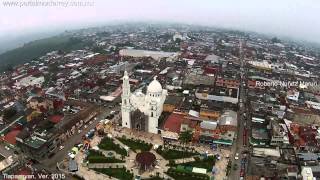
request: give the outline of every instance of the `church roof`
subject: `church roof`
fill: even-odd
[[[155,93],[162,92],[162,87],[160,83],[156,78],[155,76],[154,79],[149,85],[147,89],[147,92]]]

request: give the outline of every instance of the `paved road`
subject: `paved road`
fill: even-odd
[[[0,147],[0,154],[5,157],[6,157],[10,156],[14,154],[13,149],[9,148],[11,149],[9,150],[6,149],[4,144],[1,144]]]
[[[240,82],[240,86],[239,90],[240,90],[238,118],[238,129],[237,138],[234,144],[233,145],[232,150],[231,152],[233,156],[231,156],[232,164],[231,171],[228,178],[230,180],[235,180],[240,179],[241,163],[240,163],[243,156],[242,151],[246,150],[249,144],[248,143],[248,133],[246,129],[248,129],[247,119],[245,115],[246,113],[247,115],[246,106],[246,99],[247,101],[246,94],[246,90],[247,82],[246,74],[245,63],[242,56],[243,55],[242,50],[242,42],[240,42],[240,56],[241,54],[240,61],[240,71],[241,77]],[[235,154],[238,153],[239,155],[239,159],[235,161]],[[237,170],[233,170],[234,163],[235,164],[237,164]]]
[[[93,120],[92,124],[88,125],[89,126],[85,129],[83,129],[81,133],[76,133],[71,137],[63,144],[64,148],[63,150],[58,151],[55,155],[48,159],[47,159],[40,163],[45,166],[48,170],[54,171],[56,168],[56,166],[57,162],[61,162],[66,157],[68,153],[72,148],[75,144],[82,142],[82,137],[90,130],[94,128],[98,124],[100,120],[105,118],[106,116],[110,114],[111,111],[119,111],[120,109],[120,105],[113,107],[115,108],[101,107],[101,109],[102,113],[97,116],[96,120]]]

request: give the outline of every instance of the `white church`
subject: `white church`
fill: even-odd
[[[124,127],[132,129],[136,129],[140,131],[145,131],[151,133],[158,134],[158,120],[163,110],[163,105],[167,95],[167,90],[162,89],[162,87],[158,80],[154,76],[154,80],[148,85],[147,89],[146,94],[142,93],[140,89],[133,93],[131,93],[130,89],[129,78],[128,73],[125,71],[123,79],[122,104],[121,110],[122,112],[122,127]]]

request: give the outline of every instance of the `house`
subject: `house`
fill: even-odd
[[[50,109],[53,109],[53,101],[52,101],[49,99],[43,97],[35,96],[37,97],[32,97],[28,98],[27,103],[28,101],[28,107],[34,110],[40,111],[41,112],[46,111]]]
[[[217,128],[217,122],[211,121],[202,121],[199,126],[198,126],[195,134],[197,138],[200,142],[207,142],[211,143],[213,140],[218,139],[219,139],[220,130],[218,129]]]
[[[176,96],[167,96],[163,106],[163,111],[166,112],[172,112],[179,107],[182,102],[183,98],[184,97]]]
[[[236,112],[231,110],[228,110],[224,112],[221,116],[218,121],[219,123],[219,128],[224,131],[236,131],[237,129],[238,122],[237,118],[237,114]]]
[[[291,165],[287,167],[287,176],[289,177],[298,178],[298,175],[299,171],[298,166],[294,165]]]
[[[289,138],[287,134],[286,126],[284,124],[280,124],[277,122],[272,121],[271,124],[272,129],[271,130],[271,138],[270,145],[276,146],[279,145],[285,144],[289,144]]]
[[[313,170],[309,167],[302,167],[301,171],[301,175],[303,180],[313,180],[314,179],[312,171]]]

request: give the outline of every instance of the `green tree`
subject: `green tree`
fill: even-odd
[[[179,140],[182,144],[186,144],[190,142],[192,140],[193,134],[190,130],[185,131],[181,132],[179,136]]]
[[[181,132],[179,136],[179,140],[183,145],[184,149],[183,147],[183,152],[185,155],[186,150],[185,146],[192,140],[193,134],[190,130],[185,131]]]

